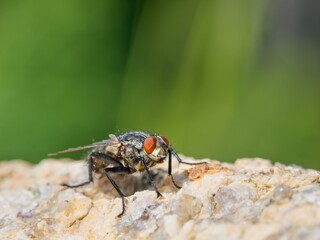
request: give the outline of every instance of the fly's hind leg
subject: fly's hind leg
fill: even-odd
[[[105,168],[104,171],[105,174],[108,179],[116,190],[120,196],[122,200],[122,212],[117,216],[119,217],[123,215],[125,211],[125,208],[124,195],[109,173],[111,172],[118,173],[130,173],[130,168],[128,167],[123,166],[122,163],[115,159],[107,155],[97,152],[91,152],[89,156],[88,163],[89,176],[89,180],[80,184],[74,185],[62,184],[62,186],[64,186],[72,188],[76,188],[90,183],[93,182],[93,174],[92,176],[93,168],[93,158],[98,158],[102,159],[111,164],[115,166],[116,167]]]
[[[94,152],[94,151],[90,153],[88,157],[88,176],[89,174],[88,181],[75,185],[71,185],[64,183],[60,185],[71,188],[75,188],[83,186],[91,183],[92,181],[93,183],[93,160],[94,158],[98,158],[103,159],[109,163],[115,166],[123,167],[123,165],[118,161],[114,159],[107,155],[98,152]]]
[[[92,181],[93,183],[93,173],[92,175],[93,169],[93,157],[91,153],[88,158],[88,181],[86,181],[82,183],[75,185],[71,185],[64,183],[61,184],[61,186],[63,186],[71,188],[75,188],[83,186],[91,183]]]
[[[119,187],[110,175],[110,172],[119,173],[130,173],[130,169],[122,165],[122,166],[113,167],[109,168],[105,168],[104,170],[105,174],[108,179],[120,196],[122,201],[122,212],[117,216],[120,217],[124,214],[125,210],[125,203],[124,199],[125,195],[123,193],[120,189]]]

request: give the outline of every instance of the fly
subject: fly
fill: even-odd
[[[124,198],[125,196],[111,176],[110,173],[124,173],[131,174],[138,171],[139,172],[146,171],[151,184],[156,192],[158,198],[162,196],[154,182],[149,169],[150,168],[164,161],[168,155],[168,173],[174,186],[179,189],[181,188],[175,181],[172,174],[172,155],[176,158],[179,163],[193,165],[206,164],[206,162],[192,163],[184,162],[169,144],[168,139],[162,135],[149,134],[144,132],[136,131],[132,131],[121,134],[117,136],[110,134],[109,139],[86,146],[72,148],[55,153],[49,154],[49,156],[89,149],[93,149],[88,155],[87,159],[89,176],[87,181],[76,185],[62,184],[64,186],[71,188],[75,188],[83,186],[93,182],[93,173],[100,173],[105,175],[121,197],[122,203],[122,212],[118,215],[119,217],[123,215],[125,211],[125,203]]]

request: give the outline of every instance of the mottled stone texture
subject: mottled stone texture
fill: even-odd
[[[261,159],[241,159],[232,164],[208,160],[206,165],[192,167],[175,163],[173,168],[175,177],[178,183],[183,186],[180,190],[175,189],[167,176],[165,164],[153,169],[152,173],[163,195],[162,199],[157,199],[155,193],[151,188],[145,173],[137,173],[133,175],[123,175],[114,177],[127,196],[126,201],[127,211],[120,219],[116,217],[121,211],[121,200],[103,176],[95,176],[95,183],[75,189],[61,187],[59,183],[77,184],[87,179],[87,167],[83,161],[58,160],[48,159],[34,166],[22,161],[9,161],[0,163],[0,239],[271,239],[320,239],[320,172],[315,170],[307,170],[297,166],[287,166],[277,163],[273,165],[270,161]],[[187,157],[183,160],[191,162],[196,160]]]

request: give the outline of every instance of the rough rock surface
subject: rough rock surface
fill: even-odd
[[[95,183],[75,189],[60,186],[60,182],[79,183],[87,179],[87,169],[83,161],[78,161],[46,159],[36,165],[30,165],[23,161],[9,161],[0,163],[0,239],[270,239],[320,239],[320,172],[315,170],[307,170],[297,166],[287,166],[277,163],[273,165],[270,161],[261,159],[239,159],[233,164],[223,163],[206,159],[209,164],[200,166],[174,165],[174,176],[178,183],[183,186],[180,190],[175,189],[166,174],[166,164],[153,169],[152,173],[163,195],[162,199],[157,199],[144,172],[131,175],[122,175],[115,178],[128,197],[126,199],[126,213],[120,218],[116,217],[121,211],[121,200],[104,177],[95,176]],[[184,157],[185,161],[193,162],[193,159]]]

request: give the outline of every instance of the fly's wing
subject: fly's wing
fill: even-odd
[[[103,141],[101,142],[97,142],[90,145],[77,147],[76,148],[72,148],[57,152],[56,153],[52,153],[48,154],[48,156],[52,156],[60,154],[62,154],[66,153],[79,151],[93,148],[104,146],[106,145],[107,141]]]

